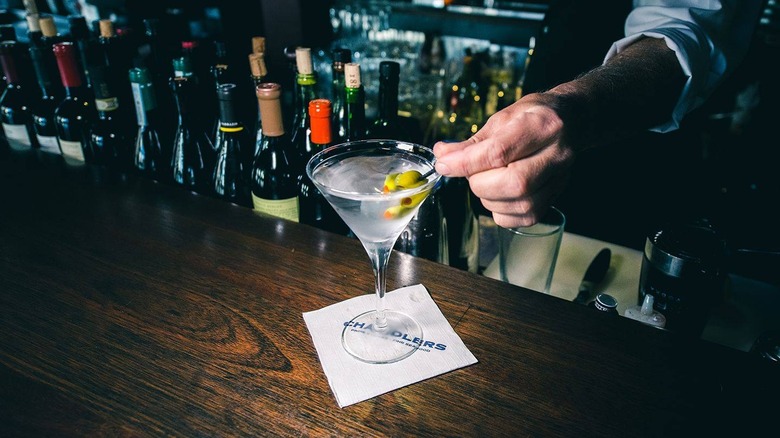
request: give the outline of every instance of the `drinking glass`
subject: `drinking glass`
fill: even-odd
[[[423,338],[422,326],[410,315],[385,307],[385,270],[395,242],[430,193],[437,188],[441,176],[434,171],[435,158],[432,150],[420,145],[401,141],[376,139],[347,142],[326,148],[313,156],[306,166],[308,176],[361,242],[369,256],[375,276],[376,309],[359,314],[346,324],[342,332],[342,344],[348,353],[360,360],[370,363],[392,363],[407,357],[416,351]],[[396,179],[393,175],[406,175],[405,179]]]

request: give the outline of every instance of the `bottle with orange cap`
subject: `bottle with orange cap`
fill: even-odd
[[[299,178],[299,221],[322,229],[344,235],[349,234],[349,229],[310,179],[304,169]],[[311,130],[310,141],[312,148],[310,152],[304,156],[304,165],[315,154],[333,143],[332,120],[332,102],[327,99],[314,99],[309,102],[308,109]]]

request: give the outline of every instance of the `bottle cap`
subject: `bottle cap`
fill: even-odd
[[[331,125],[331,102],[327,99],[312,99],[309,103],[308,112],[309,110],[311,129],[311,141],[316,144],[325,145],[330,144],[332,140]]]
[[[219,100],[233,100],[235,97],[237,88],[236,84],[230,83],[225,83],[227,84],[222,84],[217,87],[217,95]]]
[[[345,66],[345,81],[346,87],[351,88],[358,88],[361,86],[360,67],[360,63],[346,63]]]
[[[193,41],[182,41],[181,44],[181,48],[184,50],[192,50],[196,48],[197,46],[197,42]]]
[[[7,83],[14,83],[18,81],[19,77],[14,60],[13,54],[17,46],[17,42],[12,40],[9,40],[0,42],[0,64],[5,75]]]
[[[253,53],[248,55],[249,61],[250,69],[252,76],[257,77],[263,77],[267,75],[267,71],[265,63],[263,53]]]
[[[114,28],[113,23],[110,19],[99,19],[99,24],[100,36],[105,38],[109,38],[115,36]]]
[[[298,74],[307,75],[313,74],[313,68],[311,54],[311,49],[307,47],[297,47],[296,50],[296,62]]]
[[[52,16],[48,15],[40,17],[39,22],[39,27],[44,37],[53,37],[57,36],[57,29],[54,21]]]
[[[281,85],[277,83],[261,83],[256,86],[256,94],[259,99],[264,100],[279,99],[281,95]]]
[[[393,61],[381,61],[379,67],[380,77],[390,79],[398,79],[400,75],[400,63]]]
[[[76,50],[72,42],[61,42],[53,45],[53,51],[57,60],[60,73],[60,76],[63,86],[68,87],[76,87],[81,86],[82,82],[79,73],[79,67],[76,60]]]
[[[603,293],[601,293],[596,296],[596,298],[594,302],[595,308],[601,311],[609,312],[616,311],[617,306],[617,302],[615,298],[610,295]]]
[[[351,50],[346,48],[336,48],[333,52],[333,63],[342,63],[346,64],[352,61]]]
[[[265,53],[265,37],[260,36],[256,36],[251,39],[252,51],[252,52],[256,54],[261,53]]]

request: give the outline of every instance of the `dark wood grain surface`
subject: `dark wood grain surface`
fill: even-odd
[[[0,436],[597,436],[698,436],[702,433],[748,436],[769,425],[778,412],[778,368],[752,355],[705,342],[683,339],[624,318],[615,318],[575,304],[397,252],[390,258],[388,288],[423,283],[478,363],[342,409],[336,405],[301,314],[371,291],[374,285],[367,256],[358,241],[256,213],[248,209],[141,179],[120,187],[91,184],[84,174],[7,152],[0,159]]]

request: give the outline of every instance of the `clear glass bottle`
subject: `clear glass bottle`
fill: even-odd
[[[255,88],[262,115],[263,135],[260,148],[253,161],[251,186],[253,207],[256,211],[296,222],[299,221],[298,175],[296,167],[295,150],[289,136],[284,129],[281,101],[281,86],[276,83],[264,83]]]

